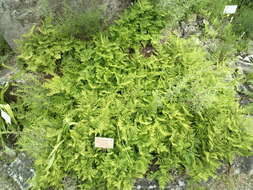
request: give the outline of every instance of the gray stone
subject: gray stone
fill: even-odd
[[[178,183],[179,186],[181,187],[185,186],[185,182],[183,180],[179,180]]]
[[[4,150],[1,150],[0,153],[0,190],[20,190],[16,183],[13,180],[13,179],[8,176],[7,171],[8,162],[11,162],[11,159],[6,154]]]
[[[252,57],[250,56],[248,56],[244,58],[243,61],[250,63],[252,62],[251,59],[252,61]]]
[[[77,180],[68,177],[66,178],[65,178],[63,182],[64,186],[64,190],[77,190],[76,181]]]
[[[13,149],[6,146],[5,145],[5,149],[4,152],[7,156],[11,158],[15,158],[16,156],[16,151]]]
[[[7,177],[9,176],[3,175],[0,171],[0,189],[3,190],[19,190],[19,189],[12,180]]]
[[[0,31],[5,39],[12,49],[16,49],[17,47],[15,40],[20,39],[23,34],[29,32],[33,25],[39,25],[43,17],[48,16],[51,12],[53,16],[54,15],[58,15],[62,12],[64,4],[62,0],[0,0]],[[95,2],[97,6],[103,5],[105,8],[105,12],[104,17],[106,20],[115,18],[118,13],[130,4],[131,0],[99,0]],[[67,3],[72,10],[73,11],[83,11],[87,10],[93,1],[89,0],[67,0]]]
[[[195,15],[193,15],[185,21],[181,21],[180,24],[180,26],[177,32],[175,33],[179,33],[181,37],[187,37],[195,35],[193,36],[201,36],[202,32],[201,28],[203,24],[203,19],[198,17],[198,16],[194,14]]]
[[[155,181],[151,181],[144,178],[141,179],[140,177],[139,179],[137,179],[134,185],[133,189],[136,190],[159,190],[159,186],[157,182]]]
[[[166,186],[165,190],[185,190],[186,188],[186,179],[185,179],[181,177],[179,179],[175,180],[176,181],[170,183]]]
[[[244,58],[240,56],[238,56],[238,61],[236,61],[235,66],[237,69],[241,70],[244,74],[251,73],[253,72],[253,55],[249,55],[245,57]]]
[[[39,23],[41,13],[38,12],[39,5],[38,1],[34,0],[0,0],[0,31],[7,42],[10,46],[11,48],[15,49],[16,47],[15,41],[16,39],[20,39],[21,35],[29,31],[29,30],[32,26],[33,25]]]
[[[24,153],[20,153],[17,157],[7,168],[7,173],[18,185],[20,189],[21,190],[28,190],[29,188],[28,180],[32,178],[35,174],[33,167],[32,169],[33,164],[32,160]]]
[[[235,173],[243,173],[252,175],[253,173],[253,156],[250,156],[246,157],[241,157],[237,158],[237,159],[234,163],[233,168],[234,166]]]
[[[197,26],[196,22],[185,23],[183,20],[181,23],[181,36],[183,37],[187,37],[191,35],[196,34],[198,30],[198,24]]]
[[[16,66],[12,65],[11,68],[12,69],[4,69],[0,70],[0,86],[2,86],[6,84],[7,83],[15,81],[13,79],[13,75],[15,75],[16,74],[18,70]],[[16,82],[20,82],[22,80],[16,80]]]

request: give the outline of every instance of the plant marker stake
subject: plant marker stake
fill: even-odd
[[[236,5],[229,5],[225,6],[225,8],[223,14],[234,14],[236,11],[238,6]]]
[[[1,111],[1,117],[4,119],[7,124],[11,124],[11,118],[7,113],[2,110]]]
[[[96,137],[95,138],[95,147],[98,148],[112,149],[114,146],[114,139],[112,138]]]

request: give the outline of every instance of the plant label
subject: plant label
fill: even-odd
[[[114,139],[112,138],[96,137],[95,138],[95,147],[98,148],[112,149],[114,146]]]
[[[7,113],[2,110],[1,111],[1,117],[4,119],[7,124],[11,124],[11,118]]]
[[[224,13],[225,14],[234,14],[235,13],[237,9],[237,5],[227,5],[229,6],[225,6]]]

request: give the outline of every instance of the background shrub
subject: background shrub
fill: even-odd
[[[92,8],[92,7],[83,12],[75,11],[77,12],[71,11],[71,9],[66,8],[65,11],[61,17],[57,17],[56,20],[56,25],[59,31],[64,34],[66,35],[75,37],[84,40],[88,40],[105,26],[102,21],[102,8]]]
[[[253,24],[252,22],[253,18],[253,3],[251,3],[252,5],[251,5],[252,7],[248,7],[244,6],[240,8],[238,15],[235,17],[234,26],[234,30],[240,35],[244,35],[249,38],[252,39],[253,39]]]

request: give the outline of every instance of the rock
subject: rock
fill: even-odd
[[[77,184],[76,180],[68,177],[69,178],[65,178],[63,183],[64,185],[64,190],[77,190],[77,188],[76,184]]]
[[[17,186],[13,183],[11,179],[10,179],[6,176],[1,173],[0,174],[0,189],[3,190],[19,190]]]
[[[165,188],[165,190],[185,190],[186,188],[186,183],[187,185],[186,179],[185,179],[182,177],[181,177],[176,180],[168,184]]]
[[[11,158],[15,158],[16,157],[16,153],[14,149],[8,148],[10,147],[5,146],[5,148],[4,152],[7,156]]]
[[[11,160],[8,156],[4,151],[5,150],[0,150],[0,190],[20,190],[15,182],[8,176],[7,171],[7,164],[12,161]]]
[[[243,61],[250,63],[251,63],[251,57],[248,56],[244,58]]]
[[[33,164],[31,159],[24,153],[20,153],[14,161],[8,166],[7,167],[7,174],[16,182],[20,189],[21,190],[28,190],[29,188],[29,184],[26,182],[34,176],[35,172],[33,168],[32,167]]]
[[[242,173],[250,175],[253,175],[253,156],[250,156],[246,157],[238,157],[235,161],[233,165],[234,173],[237,174]]]
[[[249,55],[245,57],[244,58],[240,56],[238,56],[238,60],[235,64],[235,67],[238,69],[244,71],[242,72],[246,74],[248,73],[252,73],[253,71],[253,63],[252,59],[253,55]]]
[[[148,180],[144,178],[140,178],[138,179],[137,179],[134,185],[134,190],[160,190],[159,184],[155,181]],[[185,190],[186,188],[186,183],[187,185],[186,179],[185,177],[180,175],[176,172],[171,174],[176,177],[176,180],[173,181],[168,183],[165,188],[165,190]]]
[[[3,35],[4,38],[13,50],[14,48],[15,50],[16,46],[14,40],[18,39],[22,36],[21,35],[29,31],[33,24],[38,24],[41,16],[41,13],[38,11],[39,5],[38,1],[34,0],[27,0],[23,1],[19,0],[0,0],[0,31]]]
[[[187,23],[183,21],[180,23],[181,31],[181,36],[183,37],[187,37],[196,33],[198,29],[197,30],[197,26],[196,23]]]
[[[134,185],[134,188],[132,189],[137,190],[159,190],[159,186],[157,182],[155,181],[151,181],[144,178],[140,179],[142,178],[138,179],[137,179]]]
[[[12,49],[16,49],[17,47],[15,40],[21,38],[22,34],[26,33],[30,30],[33,25],[39,25],[43,17],[50,15],[49,11],[54,14],[58,15],[62,12],[65,1],[59,0],[6,0],[0,0],[0,32],[3,36],[6,41]],[[105,11],[104,18],[108,20],[115,18],[118,13],[125,8],[130,4],[131,0],[97,0],[95,5],[99,6],[103,5],[105,7]],[[66,0],[67,4],[68,4],[72,11],[83,11],[87,10],[93,1],[89,0]]]
[[[154,190],[158,188],[158,186],[156,185],[152,185],[147,188],[149,189],[151,190],[152,188]]]
[[[12,82],[14,81],[13,77],[19,70],[16,64],[16,59],[15,57],[11,57],[5,64],[7,67],[6,69],[5,67],[0,70],[0,86],[2,86],[6,84],[7,83]],[[14,80],[17,82],[21,82],[21,80],[19,79]]]
[[[250,104],[248,103],[253,103],[253,100],[248,98],[249,97],[241,97],[240,104],[240,105],[244,106]]]
[[[194,14],[195,15],[193,15],[185,21],[181,21],[180,24],[180,28],[179,28],[177,33],[179,33],[181,37],[188,37],[193,35],[198,36],[200,36],[202,32],[201,29],[201,28],[203,24],[203,19],[198,17],[198,16]]]
[[[179,180],[178,183],[179,186],[181,187],[185,186],[185,182],[183,180]]]

